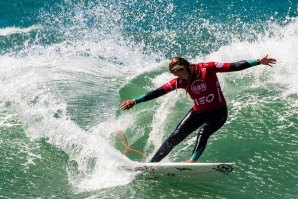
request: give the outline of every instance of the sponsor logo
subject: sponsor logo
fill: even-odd
[[[194,81],[191,85],[191,91],[197,94],[202,93],[200,92],[205,92],[207,88],[207,87],[206,83],[202,80],[198,80]]]
[[[214,94],[212,93],[207,96],[205,96],[195,99],[194,101],[197,106],[202,105],[207,103],[211,103],[214,99]]]
[[[233,167],[229,165],[223,164],[218,165],[216,168],[212,168],[212,169],[227,175],[231,172],[233,171]]]

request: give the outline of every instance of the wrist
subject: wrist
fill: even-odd
[[[133,99],[135,103],[136,104],[140,103],[144,101],[145,95],[138,97],[134,99]]]
[[[253,59],[251,60],[247,60],[248,63],[252,66],[260,65],[261,64],[259,59]]]

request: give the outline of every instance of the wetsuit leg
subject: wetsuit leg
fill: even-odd
[[[226,107],[213,111],[209,112],[205,114],[205,119],[203,123],[198,132],[198,134],[196,142],[194,149],[192,153],[192,160],[197,161],[203,152],[207,144],[207,141],[210,135],[217,131],[217,130],[223,126],[227,118],[227,109]]]
[[[171,150],[183,140],[190,134],[202,125],[204,118],[200,116],[200,114],[193,111],[195,110],[191,109],[181,121],[177,126],[174,132],[167,138],[159,149],[153,157],[150,162],[157,162],[161,161],[164,157],[168,155]]]

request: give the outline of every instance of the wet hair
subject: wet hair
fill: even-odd
[[[169,70],[170,72],[174,72],[179,70],[185,68],[190,72],[190,68],[191,64],[185,59],[180,57],[174,57],[170,59],[169,63],[168,67],[169,65]]]
[[[192,64],[185,59],[180,57],[174,57],[170,59],[168,67],[169,67],[169,71],[172,73],[180,70],[186,68],[189,73],[188,85],[187,86],[186,93],[187,95],[187,90],[190,86],[190,85],[194,78],[194,70]],[[177,81],[176,83],[176,90],[177,88]]]

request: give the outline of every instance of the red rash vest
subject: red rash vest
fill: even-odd
[[[165,91],[167,93],[176,89],[181,88],[185,89],[192,99],[193,99],[194,103],[193,107],[194,111],[199,112],[206,112],[211,111],[215,109],[221,108],[226,106],[226,101],[221,90],[220,84],[216,74],[218,72],[226,72],[230,71],[230,67],[231,63],[206,62],[208,63],[200,63],[192,65],[195,73],[195,77],[189,86],[188,81],[177,78],[173,79],[169,82],[163,85],[162,87]]]

